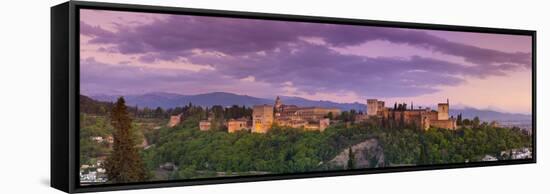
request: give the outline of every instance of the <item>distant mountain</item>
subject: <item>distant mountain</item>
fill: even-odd
[[[216,105],[229,106],[233,105],[246,106],[250,107],[254,105],[263,104],[274,104],[275,99],[258,98],[246,95],[241,95],[223,92],[215,92],[211,93],[192,95],[184,95],[169,93],[149,93],[141,95],[130,95],[124,96],[127,104],[134,106],[156,108],[154,107],[171,108],[186,105],[190,103],[202,106],[211,106]],[[300,106],[315,106],[339,108],[343,110],[348,110],[355,109],[360,111],[364,111],[366,105],[359,103],[339,103],[328,101],[318,101],[310,100],[298,97],[293,97],[281,96],[281,100],[286,104],[292,104]],[[120,96],[113,95],[95,95],[90,97],[98,101],[113,102]]]
[[[146,106],[152,108],[160,107],[167,108],[181,105],[179,104],[175,103],[179,101],[181,95],[168,93],[148,93],[141,95],[130,95],[124,96],[127,105],[133,106],[137,105],[141,107]],[[96,95],[94,96],[89,96],[92,98],[99,101],[110,102],[115,102],[120,95]]]
[[[311,106],[328,107],[339,108],[343,110],[349,110],[354,109],[358,111],[363,111],[363,113],[366,109],[366,105],[357,102],[351,103],[338,103],[330,101],[318,101],[310,100],[298,97],[293,97],[281,96],[281,99],[284,104],[292,104],[300,106]],[[272,103],[275,101],[271,99]]]
[[[463,118],[473,118],[477,115],[481,120],[486,121],[491,121],[495,120],[500,121],[527,121],[532,119],[531,115],[525,114],[511,113],[507,113],[499,112],[491,110],[482,110],[469,107],[465,107],[461,109],[452,109],[451,107],[449,114],[455,116],[461,113],[462,113]]]
[[[272,100],[265,99],[248,96],[222,92],[214,92],[212,93],[194,95],[184,95],[169,93],[149,93],[141,95],[128,95],[124,97],[128,105],[153,108],[159,107],[166,108],[171,108],[180,106],[184,106],[190,103],[195,105],[206,106],[220,105],[225,106],[237,105],[252,106],[256,104],[273,104]],[[91,97],[97,100],[111,102],[116,100],[119,96],[111,95],[96,95]]]
[[[125,96],[126,104],[130,106],[148,107],[153,108],[158,107],[167,108],[171,108],[179,106],[184,106],[190,103],[202,106],[211,106],[216,105],[229,106],[233,105],[246,106],[250,107],[259,104],[274,104],[274,99],[259,98],[246,95],[241,95],[223,92],[217,92],[193,95],[185,95],[170,93],[165,93],[158,92],[154,93],[149,93],[141,95],[129,95]],[[483,110],[462,106],[457,109],[453,109],[451,105],[450,115],[455,116],[462,112],[463,118],[472,118],[478,115],[481,120],[487,121],[498,120],[530,120],[532,116],[525,114],[505,113],[489,110]],[[343,110],[349,110],[353,109],[365,112],[365,104],[359,103],[340,103],[329,101],[316,101],[298,97],[280,96],[284,104],[292,104],[304,107],[307,106],[315,106],[339,108]],[[96,95],[90,97],[98,101],[113,102],[120,96],[108,95]]]

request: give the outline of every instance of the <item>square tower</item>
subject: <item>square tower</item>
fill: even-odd
[[[253,121],[252,132],[259,133],[266,133],[268,129],[270,129],[273,123],[274,119],[274,107],[270,105],[254,105],[253,108]]]
[[[446,103],[439,103],[438,106],[438,112],[437,119],[440,120],[449,120],[449,106],[448,102]]]
[[[378,111],[379,105],[378,100],[376,99],[367,99],[367,116],[376,116]]]
[[[385,106],[385,102],[383,101],[377,101],[377,112],[382,111],[384,110]]]

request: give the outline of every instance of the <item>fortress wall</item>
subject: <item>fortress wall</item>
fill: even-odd
[[[434,120],[430,121],[430,126],[436,128],[453,129],[453,130],[456,129],[456,122],[453,118],[452,120]]]
[[[240,130],[247,129],[247,121],[245,120],[231,120],[227,122],[228,131],[229,133],[233,133]]]

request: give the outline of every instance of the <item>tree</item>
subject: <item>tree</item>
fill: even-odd
[[[340,114],[339,118],[340,116],[339,120],[341,120],[345,122],[351,121],[350,120],[350,115],[348,111],[344,111]]]
[[[160,118],[164,117],[164,111],[161,107],[157,107],[155,110],[155,114],[154,112],[156,118]]]
[[[457,125],[461,126],[463,122],[462,121],[462,113],[461,113],[457,115],[457,122],[456,120]]]
[[[114,128],[113,135],[114,140],[113,149],[105,163],[105,168],[109,181],[114,183],[137,182],[148,180],[148,175],[139,153],[133,141],[131,131],[132,121],[128,113],[124,98],[120,97],[113,108],[111,114],[111,124]]]
[[[462,122],[462,124],[467,126],[471,125],[471,121],[468,119],[464,119]]]
[[[430,163],[428,158],[428,153],[426,151],[426,143],[424,135],[421,135],[419,140],[421,145],[420,151],[420,155],[418,161],[419,164],[423,165],[428,164]]]
[[[328,119],[333,120],[333,116],[334,117],[332,112],[330,112],[327,114],[327,118],[330,118]]]
[[[348,156],[347,169],[354,169],[355,167],[355,156],[353,152],[351,147],[349,147]]]
[[[348,120],[352,122],[355,122],[355,118],[357,114],[357,111],[355,109],[351,109],[350,111],[349,118]]]
[[[474,117],[474,118],[472,122],[472,124],[474,127],[478,127],[480,124],[480,120],[478,116]]]

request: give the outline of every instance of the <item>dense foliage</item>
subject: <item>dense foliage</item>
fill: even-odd
[[[491,127],[486,123],[474,128],[462,128],[455,130],[437,129],[433,128],[426,131],[419,131],[406,129],[396,130],[392,130],[382,133],[379,140],[382,142],[387,165],[407,165],[411,164],[422,165],[437,164],[460,163],[471,161],[479,161],[486,155],[491,155],[501,159],[510,159],[508,158],[501,158],[501,152],[518,148],[531,148],[531,136],[517,128],[507,128]]]
[[[92,139],[94,137],[108,137],[112,132],[112,128],[108,121],[105,117],[101,116],[93,116],[85,114],[80,114],[80,164],[91,164],[96,162],[95,159],[101,156],[104,156],[110,151],[108,142],[97,142]]]
[[[93,115],[82,113],[80,115],[80,162],[82,164],[92,164],[96,163],[96,159],[103,156],[107,156],[111,150],[112,150],[108,141],[107,140],[108,137],[112,136],[113,129],[109,116],[105,115]],[[147,129],[134,121],[130,130],[131,132],[132,141],[136,146],[140,145],[143,141],[143,137],[142,133],[146,133],[152,131],[151,129]],[[100,137],[104,139],[102,142],[98,142],[92,139],[95,137]]]
[[[159,138],[155,146],[145,151],[145,160],[152,171],[165,162],[172,162],[181,167],[171,178],[192,178],[212,176],[216,172],[232,173],[236,172],[243,173],[263,172],[268,173],[283,173],[325,170],[335,168],[324,164],[343,151],[347,152],[350,146],[371,138],[378,139],[384,151],[385,159],[385,166],[461,163],[468,161],[478,161],[486,154],[500,156],[500,152],[515,148],[531,147],[531,137],[517,129],[498,128],[483,124],[474,129],[468,128],[462,128],[457,130],[435,129],[424,131],[405,129],[381,129],[364,123],[347,126],[343,123],[338,123],[328,128],[323,132],[307,131],[276,126],[266,134],[255,134],[246,132],[230,133],[215,131],[198,131],[196,120],[188,119],[182,125],[175,128],[164,128],[159,130]],[[347,162],[353,164],[354,160]]]

